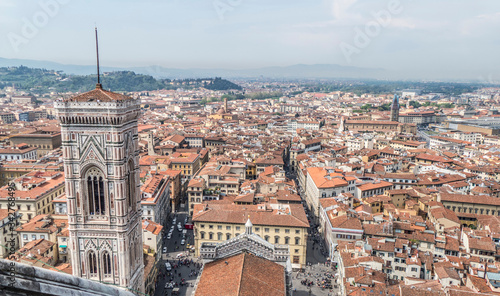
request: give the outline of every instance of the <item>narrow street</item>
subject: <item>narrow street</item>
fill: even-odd
[[[192,256],[194,253],[187,252],[186,248],[188,244],[194,245],[193,230],[188,229],[186,235],[186,241],[184,245],[181,245],[182,235],[182,231],[178,231],[177,225],[180,221],[183,231],[185,218],[189,215],[186,211],[180,211],[172,215],[167,227],[164,230],[164,241],[163,246],[167,248],[167,253],[162,253],[163,259],[158,265],[159,273],[155,294],[155,296],[174,295],[172,293],[174,288],[179,288],[179,295],[192,295],[194,288],[194,284],[196,280],[199,269],[197,266],[201,266],[201,264],[196,264],[196,259]],[[172,225],[174,228],[171,239],[167,239],[167,235],[171,228]],[[165,265],[166,261],[170,263],[172,270],[167,272]],[[177,283],[177,286],[166,288],[166,284],[172,282]],[[175,225],[171,222],[176,217],[176,221]],[[183,278],[185,285],[180,285]],[[180,258],[180,254],[187,255]],[[190,263],[192,259],[193,264]],[[186,264],[181,263],[186,262]]]
[[[326,245],[323,239],[317,232],[317,228],[313,224],[309,229],[309,235],[307,245],[307,265],[304,271],[294,271],[292,274],[292,282],[294,290],[293,295],[296,296],[303,296],[314,295],[323,296],[337,295],[340,290],[336,284],[336,270],[327,262],[326,249],[322,254],[321,247]],[[304,206],[306,203],[305,198],[305,193],[302,188],[297,191],[301,197]],[[286,175],[298,184],[295,172],[291,172]],[[305,210],[311,221],[315,220],[312,213],[305,206]]]

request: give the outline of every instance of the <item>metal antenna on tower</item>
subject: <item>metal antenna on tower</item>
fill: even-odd
[[[95,27],[95,31],[96,45],[96,49],[97,67],[97,81],[96,88],[102,88],[102,86],[100,82],[100,76],[99,63],[99,59],[98,42],[98,36],[97,27]]]

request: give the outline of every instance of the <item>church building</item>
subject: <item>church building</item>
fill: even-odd
[[[69,230],[70,239],[68,249],[71,253],[73,275],[84,278],[117,285],[135,292],[144,292],[144,279],[143,248],[140,199],[138,129],[138,117],[140,113],[140,101],[124,95],[106,91],[99,82],[94,90],[70,98],[58,100],[55,105],[61,125],[62,147],[64,162]]]

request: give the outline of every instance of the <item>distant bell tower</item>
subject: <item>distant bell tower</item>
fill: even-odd
[[[124,95],[104,90],[99,79],[95,89],[73,97],[55,102],[54,106],[61,124],[61,133],[65,175],[69,230],[69,246],[73,275],[80,277],[117,285],[137,291],[144,292],[143,276],[144,272],[139,176],[138,119],[140,112],[140,101]]]
[[[391,121],[394,121],[398,122],[399,120],[399,108],[400,110],[399,101],[399,97],[396,95],[394,95],[393,101],[391,107]]]
[[[152,156],[156,155],[154,148],[155,144],[155,141],[153,131],[150,131],[148,134],[148,155]]]

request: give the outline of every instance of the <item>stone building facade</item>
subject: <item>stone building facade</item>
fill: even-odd
[[[97,84],[96,89],[71,98],[55,102],[62,131],[62,146],[66,176],[66,193],[70,242],[69,247],[72,261],[73,275],[116,285],[136,291],[144,292],[143,276],[144,272],[142,242],[139,170],[138,119],[140,112],[140,101],[127,96],[103,90],[101,85]]]

